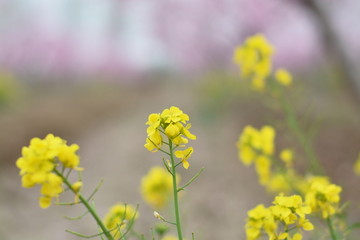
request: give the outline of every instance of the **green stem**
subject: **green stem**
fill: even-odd
[[[333,227],[332,221],[330,217],[330,215],[327,219],[327,225],[328,225],[331,237],[332,240],[338,240],[337,234],[336,233]]]
[[[295,113],[285,98],[282,96],[281,100],[281,104],[285,113],[288,127],[293,131],[293,133],[298,141],[301,145],[306,155],[310,161],[310,168],[311,172],[323,174],[323,170],[320,164],[312,144],[307,137],[304,130],[302,129],[301,128],[299,123],[296,117]]]
[[[182,233],[180,218],[179,210],[178,195],[177,183],[176,174],[176,168],[174,158],[173,147],[171,139],[169,139],[169,145],[171,162],[171,166],[173,182],[173,186],[174,204],[176,221],[176,225],[178,234],[178,238],[179,240],[183,240]]]
[[[74,190],[70,182],[56,169],[52,170],[59,176],[60,176],[65,184],[74,194],[78,194],[80,200],[84,205],[93,217],[103,232],[103,233],[107,238],[109,240],[114,240],[114,239],[105,226],[100,218],[95,211],[91,206],[87,200],[80,194]]]

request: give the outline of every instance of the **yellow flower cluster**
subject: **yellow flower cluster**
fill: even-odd
[[[168,172],[168,171],[161,167],[157,166],[150,169],[149,173],[142,178],[141,183],[141,192],[145,201],[151,206],[156,209],[160,209],[166,206],[169,202],[171,198],[172,194],[172,176]],[[179,179],[179,176],[176,177]]]
[[[274,146],[275,130],[270,126],[265,126],[258,130],[250,126],[246,126],[241,134],[237,143],[237,146],[239,150],[239,157],[245,165],[249,165],[254,162],[256,170],[259,176],[261,184],[264,184],[269,180],[271,171],[271,162],[270,158],[274,152]]]
[[[48,134],[45,139],[33,138],[30,142],[30,146],[22,148],[22,156],[17,160],[16,165],[20,170],[20,174],[22,177],[22,187],[29,188],[39,184],[42,186],[40,191],[42,196],[39,200],[40,207],[45,208],[49,207],[51,204],[52,198],[56,198],[63,190],[62,184],[63,180],[57,175],[53,171],[56,166],[60,164],[67,168],[71,168],[77,170],[82,170],[79,167],[79,156],[75,153],[79,148],[79,146],[75,144],[68,146],[64,140],[51,134]]]
[[[121,230],[125,228],[126,224],[126,222],[137,218],[138,214],[134,207],[130,205],[119,203],[110,208],[109,212],[105,215],[104,222],[105,226],[116,239],[120,237],[121,235]]]
[[[306,217],[311,211],[310,207],[305,204],[300,195],[286,196],[280,193],[275,199],[272,206],[267,208],[261,204],[248,212],[247,222],[245,227],[247,240],[258,240],[264,233],[268,235],[268,239],[273,240],[281,240],[285,239],[290,240],[301,240],[302,238],[301,229],[308,231],[315,229],[313,225]],[[293,234],[289,233],[296,229],[299,231]]]
[[[240,66],[241,72],[242,77],[252,79],[252,87],[256,90],[260,91],[264,90],[265,86],[265,79],[270,75],[272,68],[272,57],[274,50],[273,48],[262,34],[258,34],[248,38],[242,46],[238,46],[235,50],[234,58],[234,62]]]
[[[325,219],[335,214],[338,209],[338,205],[340,201],[340,194],[342,190],[340,186],[330,183],[326,178],[322,177],[313,178],[309,184],[309,188],[305,195],[306,203],[312,208],[312,212],[321,212],[321,216]]]
[[[163,134],[167,137],[170,143],[179,146],[183,146],[188,143],[188,139],[196,140],[196,136],[190,133],[191,124],[186,123],[189,121],[189,116],[177,107],[173,106],[168,109],[163,110],[162,114],[158,113],[154,113],[150,114],[146,123],[149,127],[147,129],[147,137],[146,142],[144,146],[150,151],[155,152],[160,149],[164,143],[163,138]],[[176,157],[181,159],[183,165],[186,170],[189,166],[188,159],[193,152],[193,148],[190,147],[184,150],[180,150],[175,152]]]
[[[237,145],[239,152],[239,159],[247,166],[253,163],[255,164],[255,169],[259,177],[259,181],[269,192],[278,193],[283,192],[288,193],[295,192],[299,192],[299,190],[304,188],[305,183],[303,178],[299,175],[298,175],[293,167],[293,152],[289,149],[283,149],[279,155],[279,159],[283,162],[285,166],[281,167],[275,165],[276,169],[272,169],[273,164],[272,161],[276,158],[275,153],[275,140],[276,132],[274,128],[270,126],[264,126],[260,129],[256,129],[251,126],[246,126],[239,138]]]
[[[272,73],[272,56],[274,52],[274,48],[273,47],[262,34],[257,34],[246,39],[244,44],[236,48],[234,54],[234,62],[239,65],[241,72],[241,77],[251,79],[251,85],[254,90],[259,91],[263,91],[266,86],[266,80]],[[275,71],[274,75],[277,83],[283,86],[288,86],[292,84],[292,75],[285,69],[282,68]]]

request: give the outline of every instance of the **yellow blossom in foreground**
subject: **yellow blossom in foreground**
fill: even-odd
[[[292,83],[292,75],[285,69],[277,69],[275,73],[275,77],[278,83],[279,83],[284,86],[290,86]]]
[[[126,221],[129,221],[138,217],[138,214],[133,206],[125,204],[119,203],[110,208],[109,212],[105,215],[104,222],[104,223],[106,227],[115,238],[121,237],[120,236],[119,227],[121,231],[121,229],[125,228],[126,224]]]
[[[321,212],[321,216],[325,219],[335,214],[338,209],[338,205],[340,201],[340,192],[343,190],[340,186],[327,182],[321,179],[314,179],[310,185],[310,189],[307,192],[305,196],[307,204],[312,208],[312,212]]]
[[[241,77],[252,79],[252,85],[253,89],[259,91],[263,91],[266,85],[265,80],[270,74],[272,69],[272,57],[274,50],[273,48],[262,34],[258,34],[251,37],[247,38],[242,46],[238,46],[235,50],[234,57],[234,62],[239,65],[241,72]]]
[[[68,146],[64,140],[49,133],[44,139],[36,138],[31,139],[29,147],[22,147],[22,155],[16,162],[17,167],[20,169],[20,174],[22,177],[22,186],[27,188],[35,186],[37,184],[41,185],[41,196],[39,200],[40,207],[45,208],[50,207],[53,198],[57,198],[63,190],[62,183],[63,185],[63,180],[53,172],[57,165],[61,164],[66,168],[71,168],[77,170],[82,170],[79,166],[80,162],[79,157],[75,152],[80,148],[75,144]]]
[[[150,151],[155,152],[159,150],[164,151],[162,148],[163,144],[170,145],[168,146],[184,147],[188,143],[189,139],[194,140],[196,139],[196,136],[189,131],[191,124],[187,123],[190,117],[177,107],[173,106],[168,109],[164,109],[161,113],[153,113],[148,116],[148,120],[145,125],[148,125],[146,142],[144,146],[146,148]],[[184,150],[178,150],[175,155],[182,160],[183,165],[186,170],[189,166],[188,159],[193,151],[193,148],[188,148]]]
[[[141,192],[144,199],[149,205],[156,209],[160,209],[166,206],[169,202],[171,198],[172,194],[172,176],[168,171],[161,167],[156,166],[150,169],[149,173],[142,178],[141,183]]]

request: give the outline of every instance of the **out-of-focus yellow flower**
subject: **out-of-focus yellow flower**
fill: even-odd
[[[16,162],[17,167],[20,169],[20,174],[22,177],[22,185],[27,188],[32,187],[38,184],[42,185],[41,190],[42,197],[39,200],[40,207],[45,208],[50,206],[52,198],[56,198],[63,190],[62,186],[63,180],[53,172],[53,171],[58,164],[62,163],[65,168],[72,168],[76,170],[81,170],[79,166],[80,163],[79,158],[76,152],[79,148],[78,145],[74,144],[70,146],[67,145],[65,140],[55,136],[53,134],[49,134],[43,139],[35,138],[31,139],[29,147],[22,147],[22,155]]]
[[[306,192],[307,186],[308,184],[306,180],[300,175],[291,167],[290,167],[282,171],[273,173],[268,181],[264,184],[267,190],[272,193],[279,193],[283,192],[284,193],[289,194],[293,192],[298,192],[302,193]]]
[[[271,174],[271,166],[272,164],[270,159],[273,154],[274,150],[274,146],[275,130],[270,126],[265,126],[258,130],[250,126],[246,126],[241,134],[237,143],[237,146],[239,150],[239,158],[245,165],[249,165],[254,162],[256,170],[258,174],[260,183],[263,185],[267,183],[270,178]]]
[[[172,177],[168,171],[161,167],[157,166],[152,168],[151,168],[147,175],[144,176],[141,181],[141,192],[144,199],[149,205],[156,209],[160,209],[166,206],[169,202],[171,198],[172,194]],[[177,176],[179,180],[179,176]]]
[[[312,208],[312,212],[321,212],[322,218],[326,219],[330,216],[334,215],[338,209],[338,205],[340,201],[340,192],[343,190],[340,186],[327,182],[320,178],[321,179],[313,179],[310,184],[310,188],[305,195],[306,203]]]
[[[293,162],[293,154],[292,150],[288,149],[285,149],[280,152],[280,159],[285,163],[288,168],[292,167],[293,163],[292,160]]]
[[[257,156],[262,155],[271,156],[274,151],[274,140],[276,133],[273,127],[269,126],[264,126],[259,130],[258,130],[251,126],[246,126],[241,134],[237,143],[237,146],[239,150],[239,156],[240,160],[242,160],[244,164],[249,165],[255,160]]]
[[[280,84],[284,86],[290,86],[292,83],[292,75],[285,69],[278,69],[277,71],[276,69],[275,75],[276,81]]]
[[[360,152],[358,156],[358,157],[355,163],[353,168],[356,175],[360,176]]]
[[[264,155],[260,155],[255,161],[255,168],[259,177],[260,184],[264,185],[269,181],[271,173],[271,161],[268,157]]]
[[[252,85],[253,89],[259,91],[263,91],[266,85],[264,80],[270,75],[272,68],[272,57],[274,50],[273,48],[262,34],[257,34],[253,36],[248,38],[247,38],[242,46],[238,46],[235,50],[234,57],[234,62],[239,65],[241,72],[241,77],[252,79]]]
[[[132,219],[136,219],[138,216],[138,214],[133,206],[131,205],[119,203],[110,208],[104,219],[104,223],[106,227],[115,238],[119,238],[121,235],[120,230],[125,228],[127,221],[128,221]]]

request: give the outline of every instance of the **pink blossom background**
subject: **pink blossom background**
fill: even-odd
[[[185,0],[179,1],[159,0],[153,1],[141,0],[28,0],[0,0],[0,68],[20,72],[42,74],[77,74],[84,75],[99,74],[129,76],[160,69],[184,72],[199,72],[211,69],[225,69],[232,66],[231,60],[234,47],[242,42],[246,36],[260,32],[264,33],[277,48],[276,63],[291,68],[305,68],[321,60],[322,50],[321,36],[314,16],[303,7],[298,0]],[[356,0],[318,0],[327,13],[343,44],[355,58],[359,55],[360,43],[360,28],[356,26],[360,19],[360,2]]]

